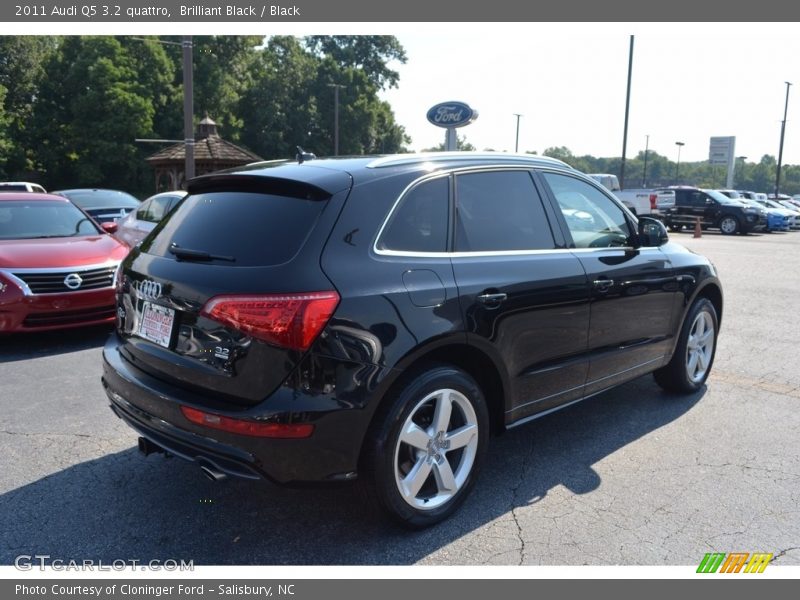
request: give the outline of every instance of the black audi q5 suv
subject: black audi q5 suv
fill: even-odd
[[[722,313],[722,286],[710,261],[669,241],[664,225],[654,219],[637,219],[600,185],[560,161],[538,157],[488,153],[442,153],[264,163],[196,178],[189,183],[187,196],[124,261],[117,276],[117,327],[104,349],[103,383],[114,412],[138,433],[142,452],[163,452],[196,462],[209,477],[267,478],[277,483],[361,481],[390,516],[411,528],[432,525],[456,511],[474,485],[492,435],[651,372],[667,391],[690,394],[703,386],[712,367]]]

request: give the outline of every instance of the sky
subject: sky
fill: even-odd
[[[427,109],[440,102],[460,99],[479,111],[478,119],[458,132],[479,149],[514,151],[516,120],[514,113],[520,113],[519,150],[541,153],[550,146],[566,146],[576,155],[621,156],[622,150],[630,35],[635,35],[627,154],[629,158],[644,150],[649,136],[649,148],[676,161],[678,148],[675,142],[682,140],[681,161],[707,161],[711,136],[736,136],[735,154],[755,163],[766,153],[777,157],[788,81],[800,85],[800,25],[796,24],[477,24],[399,28],[394,32],[407,51],[408,63],[394,65],[400,74],[400,87],[382,93],[413,140],[409,148],[419,150],[441,143],[445,131],[426,122]],[[800,87],[790,87],[783,164],[800,164]]]

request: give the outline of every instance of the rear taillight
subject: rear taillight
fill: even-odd
[[[307,350],[325,326],[339,303],[340,296],[334,291],[271,295],[229,295],[217,296],[209,300],[201,311],[202,315],[257,338],[279,346],[299,350]]]
[[[656,210],[657,206],[657,195],[655,194],[650,194],[649,197],[650,205],[650,209],[652,210]]]
[[[181,411],[188,421],[206,427],[242,435],[261,437],[291,439],[306,438],[311,436],[314,428],[313,424],[307,423],[287,423],[265,422],[233,418],[203,411],[185,406],[181,406]]]

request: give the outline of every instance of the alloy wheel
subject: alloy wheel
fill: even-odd
[[[700,382],[705,376],[710,366],[713,354],[715,339],[714,325],[712,317],[707,311],[703,310],[696,315],[689,332],[686,355],[686,369],[687,377],[694,383]]]
[[[394,472],[397,488],[406,503],[418,510],[432,510],[445,504],[452,499],[466,482],[474,465],[478,447],[479,433],[478,421],[474,408],[465,395],[453,389],[439,389],[427,395],[417,403],[403,424],[394,449]]]

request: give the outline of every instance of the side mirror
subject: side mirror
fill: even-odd
[[[106,233],[113,234],[118,231],[118,222],[101,222],[101,227]]]
[[[657,247],[666,244],[669,240],[668,234],[665,225],[657,219],[643,216],[638,218],[638,234],[640,246],[645,247]]]

